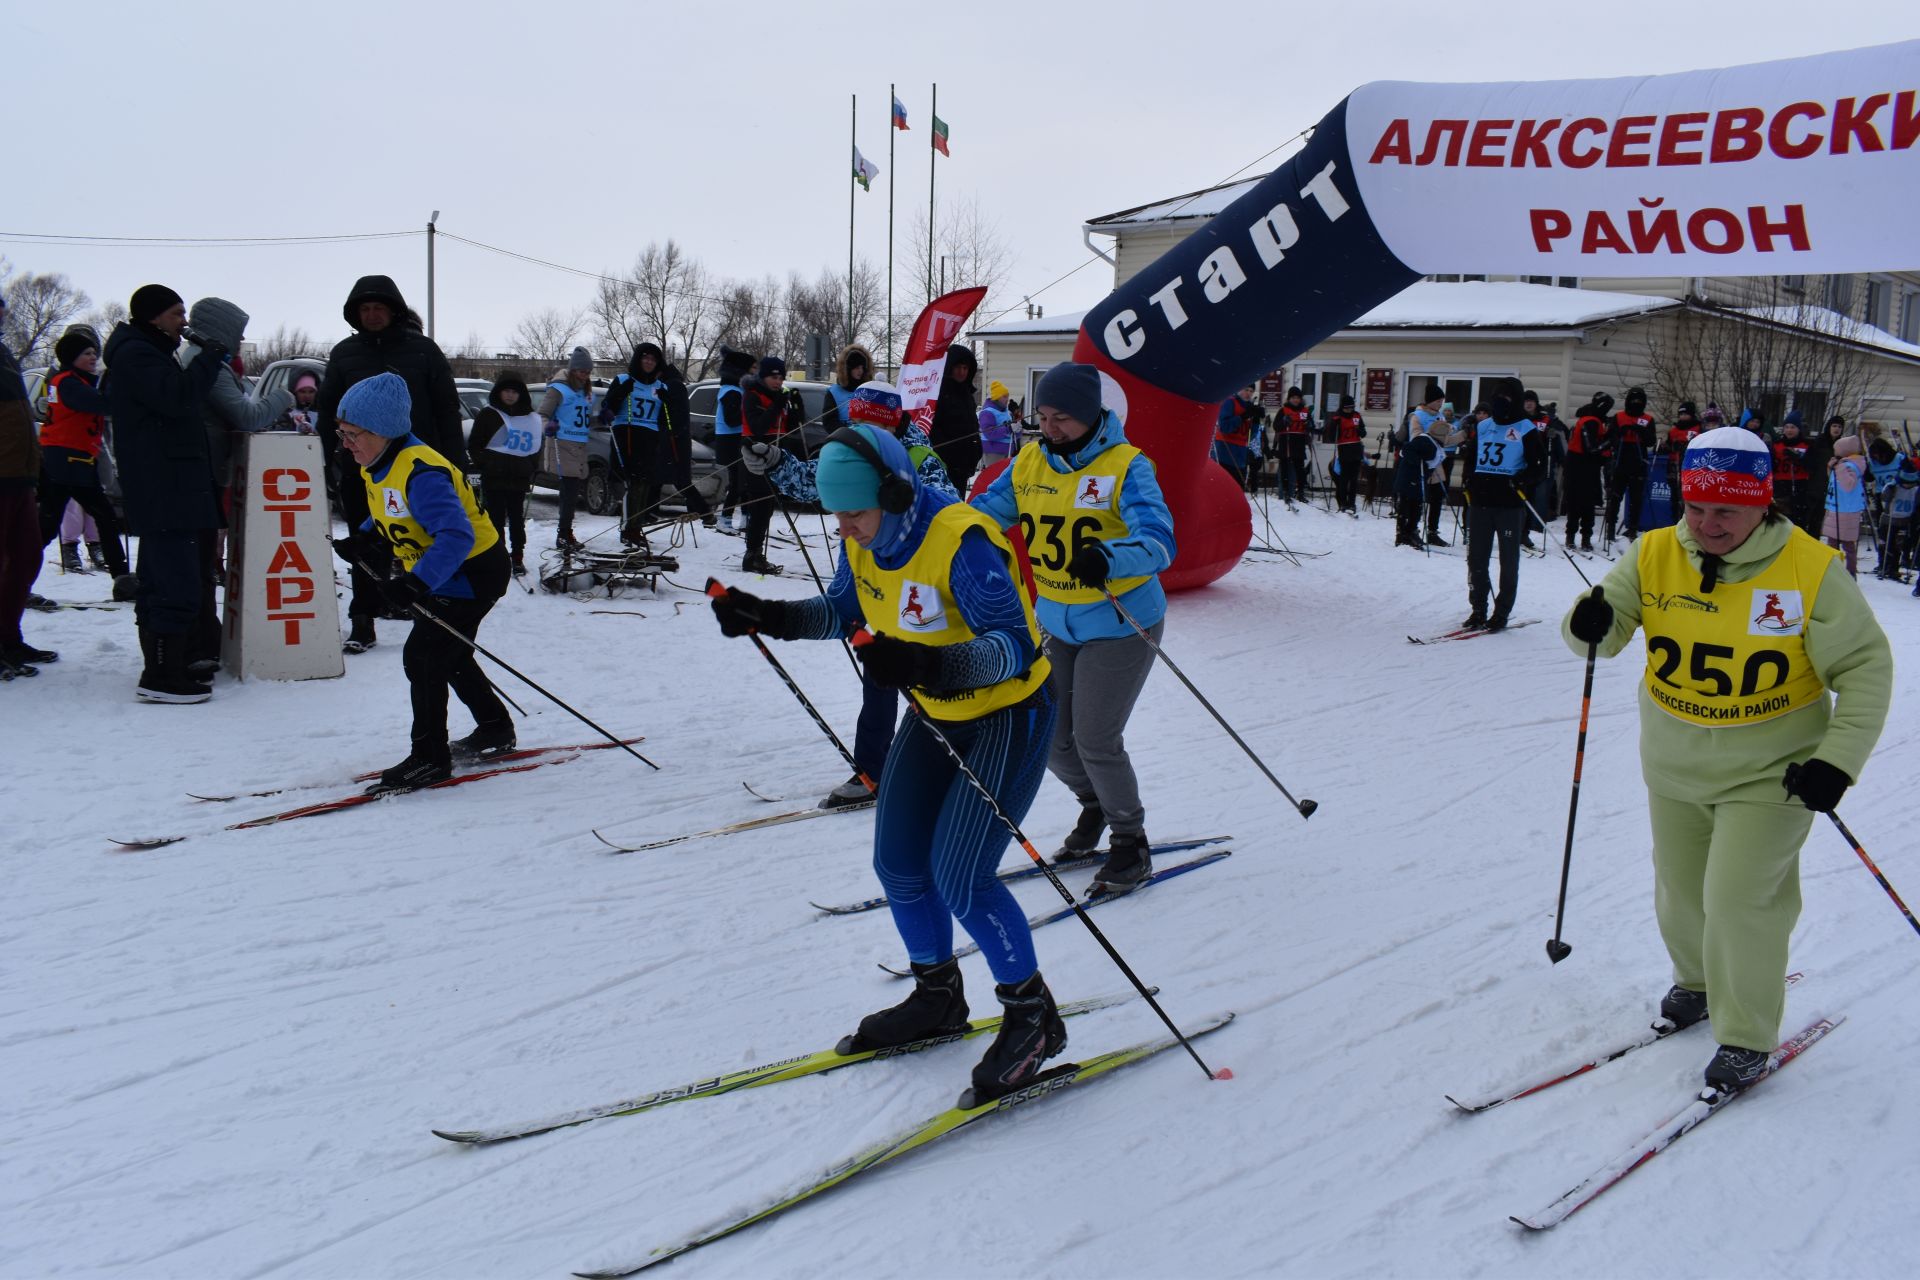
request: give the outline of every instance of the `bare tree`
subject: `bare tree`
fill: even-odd
[[[1807,301],[1803,289],[1789,288],[1781,277],[1750,281],[1742,306],[1732,307],[1695,300],[1691,309],[1667,322],[1648,325],[1647,358],[1653,375],[1648,390],[1668,406],[1685,399],[1718,402],[1732,421],[1743,407],[1755,410],[1769,427],[1778,427],[1787,408],[1799,408],[1813,431],[1832,412],[1853,419],[1863,405],[1883,388],[1885,374],[1860,321]]]
[[[28,273],[10,276],[3,290],[6,298],[5,341],[23,366],[49,362],[52,344],[63,328],[91,304],[86,293],[74,287],[63,273]]]
[[[972,286],[985,286],[988,291],[976,314],[991,314],[995,308],[995,294],[1005,287],[1018,261],[992,213],[982,207],[976,195],[945,200],[938,208],[934,227],[932,265],[929,273],[927,211],[917,208],[910,218],[895,278],[894,340],[896,351],[903,346],[915,318],[928,302],[942,292],[941,260],[945,258],[945,291]],[[887,363],[893,363],[893,353],[888,353]]]
[[[262,370],[275,361],[305,357],[312,358],[325,358],[329,352],[326,347],[312,338],[302,327],[290,328],[282,322],[271,334],[255,341],[254,363]]]
[[[626,277],[602,279],[590,310],[593,333],[603,347],[623,354],[648,341],[659,344],[672,360],[678,356],[691,360],[700,347],[704,327],[716,305],[711,284],[703,267],[671,238],[663,244],[651,243],[640,252]]]
[[[550,307],[524,317],[509,336],[509,343],[521,358],[535,365],[557,366],[564,365],[585,318],[582,310]]]
[[[117,300],[110,300],[81,317],[80,322],[89,326],[98,334],[103,344],[114,328],[129,318],[126,306]]]

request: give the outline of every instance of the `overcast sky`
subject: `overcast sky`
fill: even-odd
[[[952,158],[939,160],[940,191],[977,196],[1017,254],[1008,303],[1088,261],[1079,230],[1084,219],[1219,182],[1313,122],[1365,81],[1583,78],[1681,71],[1891,42],[1920,34],[1912,0],[1611,1],[1579,7],[1491,0],[1451,8],[1386,0],[1300,5],[1261,0],[914,3],[498,3],[493,0],[333,0],[323,5],[106,2],[84,8],[0,0],[14,141],[0,198],[0,231],[131,237],[298,236],[421,230],[435,208],[443,230],[587,270],[621,272],[648,241],[676,238],[711,270],[740,278],[846,266],[849,94],[859,94],[859,147],[886,171],[888,81],[896,81],[913,129],[896,135],[899,224],[927,198],[930,81],[952,133]],[[340,303],[356,275],[386,272],[425,314],[425,237],[271,248],[89,247],[0,240],[15,270],[64,271],[99,303],[155,279],[188,297],[223,295],[251,312],[256,339],[284,321],[329,342],[345,334]],[[437,336],[450,347],[474,335],[498,347],[526,313],[587,303],[592,282],[440,240]],[[886,172],[857,201],[859,254],[885,265]],[[1109,289],[1110,269],[1096,263],[1037,298],[1051,313],[1088,307]]]

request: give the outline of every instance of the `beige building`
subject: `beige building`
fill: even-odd
[[[1488,378],[1515,376],[1567,416],[1597,390],[1622,400],[1627,386],[1644,386],[1657,420],[1670,423],[1679,401],[1718,402],[1731,423],[1749,406],[1773,426],[1795,408],[1816,428],[1830,414],[1920,441],[1920,270],[1867,275],[1752,278],[1657,277],[1600,279],[1435,276],[1418,282],[1274,372],[1287,385],[1301,385],[1320,419],[1350,393],[1372,427],[1398,422],[1430,379],[1440,382],[1458,411],[1469,411]],[[1089,247],[1111,262],[1117,288],[1244,193],[1259,177],[1091,219],[1082,229]],[[1070,355],[1083,312],[1003,323],[972,331],[988,377],[1003,380],[1031,409],[1031,390],[1041,371]]]

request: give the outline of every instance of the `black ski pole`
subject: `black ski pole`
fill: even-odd
[[[877,794],[877,785],[860,767],[851,753],[815,705],[800,688],[757,631],[749,630],[747,635],[821,730],[872,794]],[[724,596],[728,589],[714,578],[708,577],[705,592],[710,599]]]
[[[1826,813],[1838,831],[1847,841],[1864,865],[1916,932],[1920,934],[1920,923],[1898,894],[1858,840],[1834,810]],[[1797,774],[1800,766],[1796,764],[1788,766],[1789,775]]]
[[[1590,641],[1587,652],[1582,701],[1571,790],[1568,821],[1554,935],[1546,944],[1546,950],[1552,963],[1557,964],[1570,954],[1572,948],[1561,940],[1573,847],[1578,802],[1582,776],[1592,691],[1598,644]],[[1603,588],[1594,585],[1592,592],[1594,599],[1604,596]]]
[[[415,602],[410,606],[420,617],[435,624],[473,651],[490,660],[623,750],[652,769],[658,770],[659,766],[622,740],[456,628],[422,604]],[[380,578],[356,558],[349,556],[348,561],[379,582]]]
[[[1554,535],[1551,528],[1534,507],[1532,503],[1524,494],[1516,491],[1529,511],[1541,525],[1543,534],[1561,549],[1569,564],[1573,566],[1586,585],[1591,588],[1595,585],[1587,577],[1564,543]]]
[[[1317,809],[1317,801],[1310,799],[1296,799],[1231,725],[1173,661],[1164,650],[1118,600],[1110,589],[1103,585],[1101,590],[1118,615],[1144,640],[1153,652],[1179,679],[1280,792],[1291,802],[1303,819],[1310,818]]]
[[[1007,814],[991,791],[970,767],[962,755],[909,689],[904,693],[909,710],[931,734],[992,811],[1121,971],[1210,1079],[1232,1079],[1232,1072],[1224,1070],[1217,1074],[1204,1062],[1189,1039],[1172,1020],[1155,998],[1152,990],[1145,985],[1034,846],[1014,820]],[[852,638],[855,649],[872,642],[873,636],[863,628]]]

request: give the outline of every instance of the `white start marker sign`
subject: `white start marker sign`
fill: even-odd
[[[234,519],[229,535],[222,656],[227,670],[237,677],[294,680],[340,677],[344,674],[322,453],[317,437],[272,432],[239,436],[235,452]]]

